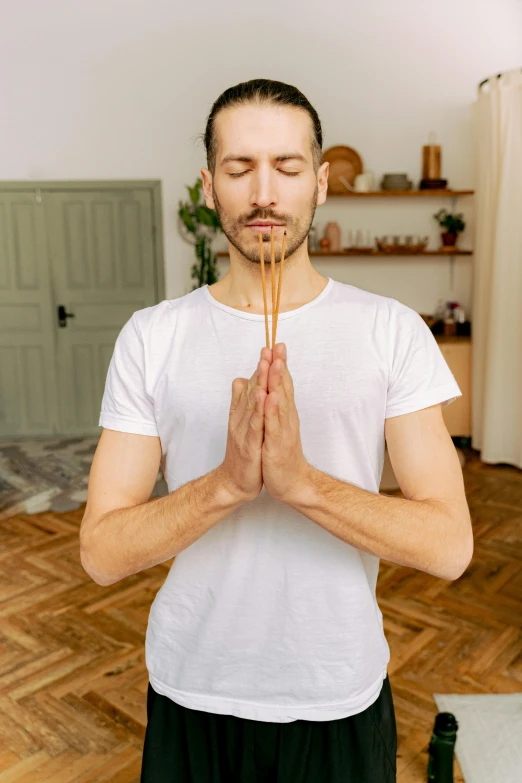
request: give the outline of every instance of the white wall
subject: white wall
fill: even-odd
[[[516,0],[367,0],[308,2],[293,0],[248,3],[243,0],[200,0],[190,5],[172,0],[19,0],[14,4],[4,0],[0,33],[0,129],[0,178],[5,179],[159,179],[163,180],[167,299],[181,296],[192,288],[193,249],[177,235],[177,201],[186,196],[185,183],[192,184],[205,160],[200,135],[212,103],[224,89],[240,81],[259,77],[276,79],[296,85],[318,110],[324,129],[324,149],[335,144],[352,145],[380,179],[384,172],[406,171],[416,184],[421,176],[421,148],[433,130],[443,147],[442,174],[453,188],[474,186],[472,106],[480,79],[522,65],[522,2]],[[313,264],[324,275],[398,299],[421,312],[432,312],[437,298],[449,296],[449,259],[318,259]],[[430,233],[432,248],[437,246],[438,228],[431,215],[447,202],[417,200],[328,201],[315,215],[320,230],[329,218],[342,221],[344,242],[349,228],[371,229],[373,233]],[[456,259],[454,295],[468,308],[471,300],[472,260]],[[471,222],[459,241],[462,247],[472,246],[472,198],[457,203]],[[222,275],[229,262],[219,261]]]

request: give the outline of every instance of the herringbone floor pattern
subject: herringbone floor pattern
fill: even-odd
[[[1,523],[0,591],[0,783],[138,783],[146,718],[147,675],[144,657],[144,638],[149,607],[167,572],[172,560],[105,588],[88,578],[80,565],[78,533],[83,510],[61,514],[21,515]],[[382,560],[377,591],[392,654],[389,669],[399,733],[398,766],[400,783],[426,781],[427,750],[437,709],[431,693],[499,693],[520,692],[522,685],[521,595],[522,471],[503,465],[490,467],[479,461],[477,452],[467,448],[464,476],[475,536],[474,561],[459,580],[449,582]],[[456,764],[456,781],[462,780]]]

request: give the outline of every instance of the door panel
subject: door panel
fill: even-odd
[[[150,191],[143,189],[97,191],[93,190],[46,193],[44,199],[49,239],[55,306],[63,305],[69,315],[64,326],[60,326],[56,315],[57,367],[60,431],[65,434],[100,434],[98,420],[107,372],[115,341],[120,329],[136,310],[153,305],[158,302],[155,270],[152,201]]]
[[[163,296],[163,276],[155,245],[153,183],[109,186],[93,183],[64,183],[63,187],[50,183],[0,184],[0,438],[64,435],[100,435],[98,422],[107,371],[119,331],[136,310],[156,304]],[[58,310],[61,305],[61,325]]]
[[[58,420],[55,370],[54,313],[52,298],[44,208],[40,200],[35,197],[35,189],[28,187],[27,191],[0,192],[0,438],[23,436],[55,434]]]

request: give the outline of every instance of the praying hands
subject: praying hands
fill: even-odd
[[[276,500],[285,502],[304,484],[309,464],[303,454],[298,413],[295,405],[293,381],[288,367],[286,345],[280,342],[273,350],[264,347],[261,351],[261,359],[251,379],[237,378],[232,382],[232,399],[229,417],[228,434],[225,458],[221,466],[225,484],[233,496],[246,503],[256,498],[264,484],[268,493]]]
[[[265,421],[264,441],[262,447],[262,471],[263,481],[267,491],[274,499],[284,502],[305,483],[309,464],[303,454],[300,432],[300,423],[294,397],[294,389],[292,377],[288,368],[286,347],[284,343],[278,343],[274,349],[274,358],[268,369],[268,393],[265,399],[264,407]]]

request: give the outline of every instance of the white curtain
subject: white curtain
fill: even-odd
[[[479,90],[478,99],[474,105],[476,168],[476,230],[473,275],[472,338],[472,447],[481,451],[481,460],[487,463],[507,463],[522,469],[522,70],[518,69],[490,79]]]

